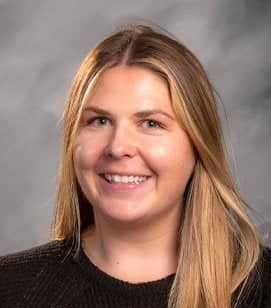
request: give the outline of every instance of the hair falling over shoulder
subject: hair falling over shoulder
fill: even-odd
[[[80,234],[85,227],[94,223],[93,213],[90,205],[80,189],[75,175],[72,152],[73,140],[77,130],[86,95],[92,89],[101,73],[110,67],[118,65],[137,66],[151,70],[166,81],[171,95],[173,109],[180,124],[186,131],[194,147],[197,158],[196,166],[185,190],[179,233],[179,254],[178,265],[168,302],[168,308],[223,308],[238,307],[238,300],[248,290],[250,281],[257,275],[257,266],[261,253],[260,239],[247,213],[247,206],[238,193],[225,157],[222,130],[213,89],[201,64],[190,50],[169,34],[150,26],[142,24],[123,26],[106,37],[95,46],[84,59],[73,80],[67,99],[63,116],[63,132],[62,155],[54,218],[52,225],[51,239],[63,239],[73,236],[78,251],[80,244]]]

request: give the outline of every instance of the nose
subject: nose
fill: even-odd
[[[109,134],[108,142],[105,149],[105,155],[113,158],[120,159],[126,156],[129,157],[133,157],[136,153],[136,148],[135,136],[127,126],[123,126],[121,127],[117,127],[113,130],[112,131],[110,135]]]

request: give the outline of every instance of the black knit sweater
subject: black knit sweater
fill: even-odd
[[[19,252],[0,257],[0,307],[5,308],[9,307],[16,308],[20,307],[35,308],[120,308],[143,308],[166,308],[167,304],[168,294],[174,278],[174,274],[159,280],[142,283],[130,283],[115,278],[107,274],[94,265],[85,254],[81,248],[78,257],[74,256],[74,252],[66,254],[71,246],[71,240],[65,240],[61,241],[54,241]],[[243,303],[242,308],[252,307],[267,308],[271,308],[271,250],[265,248],[264,259],[264,268],[261,282],[251,288],[250,297]]]

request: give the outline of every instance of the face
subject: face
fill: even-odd
[[[138,67],[116,66],[105,71],[100,77],[95,87],[88,97],[86,102],[73,148],[74,165],[77,178],[82,189],[93,208],[95,216],[112,221],[124,223],[132,223],[156,221],[168,217],[176,217],[180,209],[184,189],[195,165],[195,159],[192,146],[185,132],[179,125],[174,114],[167,85],[159,76],[146,69]]]

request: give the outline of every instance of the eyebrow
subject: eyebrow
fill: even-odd
[[[148,110],[143,110],[135,113],[134,116],[134,117],[139,118],[143,118],[147,117],[151,115],[157,114],[161,114],[171,119],[171,120],[175,120],[171,115],[159,109],[146,109]],[[87,106],[89,107],[84,108],[83,112],[88,111],[92,111],[98,114],[104,115],[107,116],[112,116],[112,114],[106,110],[97,107],[91,106]]]

